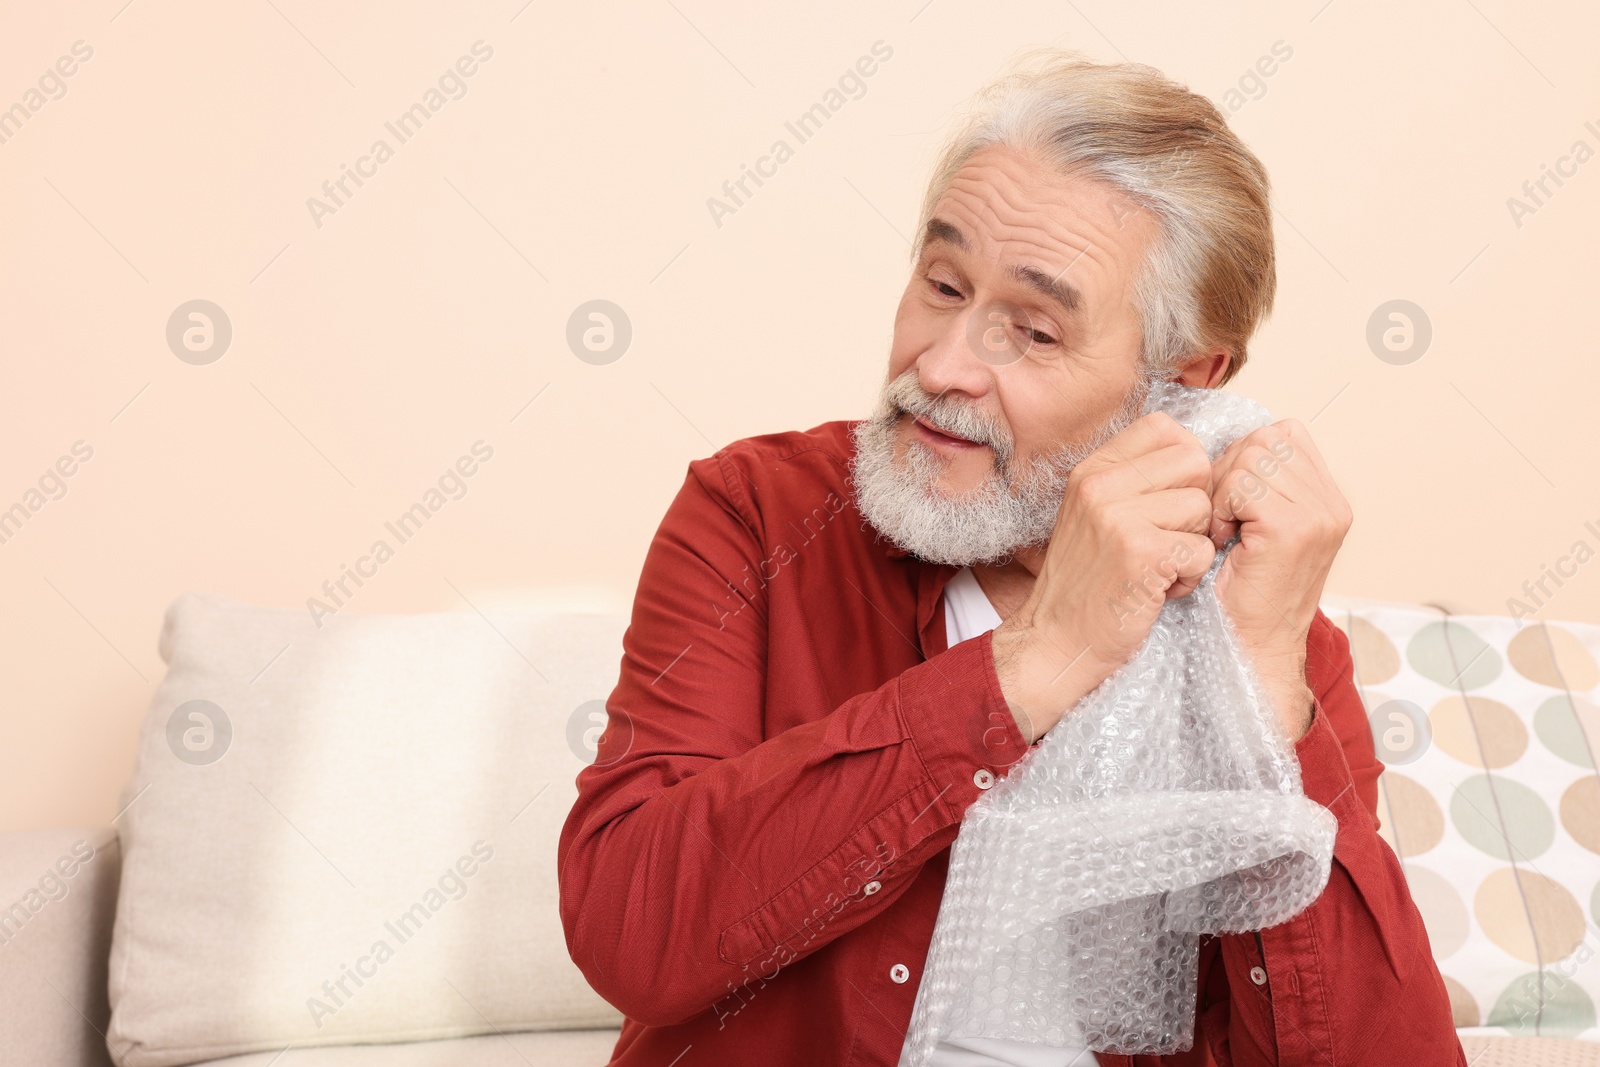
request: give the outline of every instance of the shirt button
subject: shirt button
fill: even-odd
[[[1258,986],[1265,985],[1267,981],[1267,975],[1263,968],[1256,966],[1250,970],[1249,975],[1252,982]]]
[[[986,768],[980,768],[973,776],[974,783],[978,788],[986,790],[994,784],[994,775]]]
[[[897,964],[891,966],[890,973],[891,980],[897,984],[903,984],[908,981],[910,974],[909,969],[903,964]]]
[[[868,896],[873,895],[881,889],[881,883],[877,879],[866,884],[863,888],[863,893]]]

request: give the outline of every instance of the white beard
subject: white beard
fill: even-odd
[[[1008,431],[977,405],[933,398],[920,387],[914,367],[886,385],[876,413],[853,428],[856,451],[850,468],[858,509],[879,534],[906,551],[928,562],[960,566],[1006,562],[1018,549],[1046,545],[1050,539],[1072,469],[1142,414],[1151,380],[1141,373],[1121,408],[1085,442],[1065,444],[1017,469],[1014,443]],[[991,447],[995,465],[976,488],[957,496],[947,495],[938,485],[947,460],[915,438],[908,441],[903,463],[895,463],[895,432],[903,417],[920,416],[937,428]]]

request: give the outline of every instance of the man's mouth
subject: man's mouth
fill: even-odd
[[[914,416],[914,423],[917,429],[917,435],[923,440],[936,446],[951,449],[975,449],[987,446],[937,428],[922,416]]]

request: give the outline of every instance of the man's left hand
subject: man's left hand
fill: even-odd
[[[1213,514],[1209,536],[1219,548],[1237,533],[1241,540],[1229,552],[1217,575],[1216,592],[1261,680],[1291,743],[1299,740],[1310,727],[1313,707],[1305,676],[1306,643],[1329,570],[1354,516],[1335,484],[1303,423],[1287,418],[1252,432],[1231,443],[1213,464]]]

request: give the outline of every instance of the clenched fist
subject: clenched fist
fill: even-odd
[[[1214,511],[1209,532],[1218,549],[1237,533],[1240,539],[1221,564],[1216,581],[1217,594],[1291,741],[1303,736],[1311,722],[1311,695],[1305,684],[1305,661],[1308,635],[1332,562],[1351,524],[1353,513],[1330,475],[1304,424],[1287,418],[1252,432],[1231,443],[1213,464]]]
[[[1302,423],[1290,418],[1253,431],[1231,444],[1213,464],[1197,439],[1167,414],[1156,411],[1136,420],[1076,467],[1060,508],[1051,540],[1026,600],[994,632],[992,640],[1001,687],[1025,736],[1033,742],[1139,649],[1166,600],[1191,593],[1228,539],[1240,536],[1217,574],[1217,595],[1291,742],[1302,737],[1311,724],[1312,695],[1304,680],[1307,638],[1331,563],[1353,518]]]
[[[1048,547],[1027,598],[994,632],[992,639],[1000,683],[1025,736],[1032,742],[1055,724],[1073,705],[1129,659],[1146,638],[1165,600],[1190,593],[1209,567],[1217,550],[1210,536],[1215,513],[1212,463],[1198,440],[1170,416],[1156,411],[1134,421],[1074,468]]]

